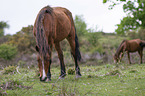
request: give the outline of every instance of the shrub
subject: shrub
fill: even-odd
[[[10,66],[5,68],[4,67],[3,74],[8,74],[16,71],[16,66]]]
[[[6,44],[1,44],[0,47],[0,58],[2,58],[6,60],[10,60],[15,57],[15,56],[17,53],[17,48],[14,46]]]
[[[70,75],[74,75],[75,71],[74,69],[68,69],[67,73]]]

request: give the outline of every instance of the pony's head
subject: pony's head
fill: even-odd
[[[51,57],[50,52],[46,52],[45,55],[40,52],[40,48],[37,46],[36,45],[36,50],[38,53],[41,60],[41,66],[40,64],[41,68],[41,69],[40,73],[41,71],[40,75],[41,73],[40,77],[40,81],[50,81],[51,80],[51,76],[49,75],[52,75],[48,72],[50,68],[51,61]],[[39,68],[39,70],[40,70],[40,69]]]
[[[119,58],[116,53],[113,58],[114,59],[114,63],[118,63],[119,59]]]

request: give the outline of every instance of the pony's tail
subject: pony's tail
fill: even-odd
[[[36,24],[36,39],[37,47],[37,51],[39,51],[39,52],[43,57],[44,55],[44,59],[46,57],[46,53],[48,53],[49,48],[48,44],[48,40],[46,38],[46,31],[45,31],[43,23],[44,17],[46,13],[51,14],[53,10],[52,9],[52,8],[48,6],[44,7],[47,9],[42,9],[39,13],[37,17]]]
[[[75,53],[76,55],[78,60],[80,61],[81,59],[81,54],[79,49],[79,45],[78,38],[76,32],[76,28],[75,31],[75,44],[76,48],[75,49]]]
[[[142,40],[140,44],[141,47],[145,47],[145,41]]]

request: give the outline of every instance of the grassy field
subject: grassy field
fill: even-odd
[[[5,70],[0,70],[0,96],[6,96],[4,95],[13,96],[49,96],[47,95],[56,96],[145,96],[145,64],[140,64],[142,65],[136,64],[131,65],[127,64],[120,64],[116,66],[117,65],[109,64],[105,64],[107,65],[93,66],[83,66],[82,64],[81,69],[82,77],[78,79],[75,78],[75,75],[67,75],[65,79],[64,80],[60,80],[58,79],[60,71],[60,68],[54,67],[51,68],[52,77],[52,81],[50,82],[44,83],[46,82],[40,82],[38,76],[38,69],[30,68],[32,69],[24,68],[15,68],[19,70],[16,71],[14,66],[14,69],[9,67],[4,69]],[[70,67],[66,69],[73,69],[73,67]]]

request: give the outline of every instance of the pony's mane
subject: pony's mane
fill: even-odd
[[[116,53],[115,54],[116,56],[119,52],[122,44],[128,40],[123,40],[117,49]]]
[[[45,9],[46,8],[45,12],[48,13],[52,14],[51,13],[53,12],[53,8],[48,5],[49,6],[47,6],[42,9]]]
[[[39,53],[43,56],[45,57],[43,58],[46,58],[46,54],[47,54],[49,50],[48,41],[46,38],[46,35],[45,30],[43,26],[43,24],[44,14],[47,13],[51,15],[53,11],[53,9],[49,6],[47,6],[43,8],[39,13],[37,17],[36,26],[36,42],[39,49]]]

